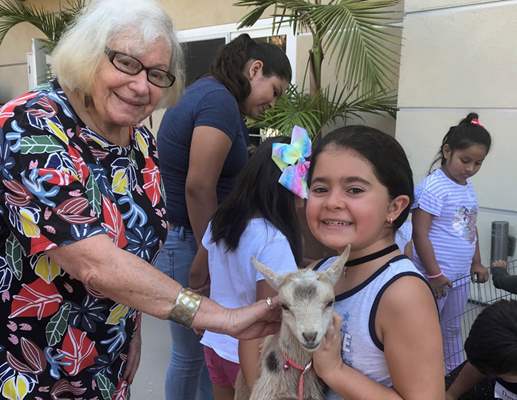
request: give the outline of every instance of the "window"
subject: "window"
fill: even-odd
[[[225,46],[225,38],[218,38],[214,39],[211,39],[187,42],[182,43],[185,54],[186,76],[186,85],[189,85],[197,79],[208,73],[210,65],[214,59],[220,47]]]

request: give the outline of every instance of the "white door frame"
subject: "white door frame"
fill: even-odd
[[[220,38],[224,38],[226,43],[229,42],[242,33],[248,33],[252,38],[276,35],[286,35],[286,54],[290,62],[293,73],[292,83],[295,83],[296,71],[296,38],[292,31],[292,28],[288,26],[281,27],[278,31],[273,31],[273,18],[267,19],[260,19],[253,27],[238,29],[238,23],[234,23],[197,28],[177,31],[177,35],[180,42],[188,42],[206,40]]]

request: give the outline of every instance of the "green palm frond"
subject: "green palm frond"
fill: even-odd
[[[331,60],[334,56],[338,71],[345,72],[345,82],[354,85],[361,84],[369,91],[377,89],[384,89],[390,86],[390,78],[398,68],[398,54],[392,49],[397,43],[398,36],[393,33],[395,28],[393,24],[399,20],[389,8],[397,4],[400,0],[372,0],[368,1],[352,0],[339,0],[323,5],[316,5],[310,10],[311,19],[327,33],[322,36],[322,46],[325,53]]]
[[[18,24],[26,22],[38,28],[46,37],[46,44],[50,51],[57,43],[64,31],[85,5],[86,0],[73,0],[69,1],[66,8],[57,12],[50,12],[38,7],[29,6],[18,0],[0,0],[0,45],[9,30]]]
[[[295,33],[300,29],[306,29],[312,33],[314,43],[312,53],[317,55],[315,63],[320,64],[325,56],[334,61],[339,72],[343,72],[343,81],[352,86],[359,85],[367,92],[379,89],[387,89],[390,85],[390,78],[396,72],[398,64],[398,54],[392,49],[397,43],[397,35],[393,33],[394,24],[400,20],[390,8],[398,4],[401,0],[332,0],[325,4],[315,4],[309,1],[299,0],[239,0],[234,5],[253,7],[242,19],[239,27],[253,26],[269,7],[274,7],[272,14],[276,28],[283,23],[291,25]],[[320,73],[320,65],[313,65],[312,72]],[[320,42],[324,54],[318,55]],[[320,77],[316,76],[316,81],[321,82]]]
[[[314,5],[310,1],[302,0],[239,0],[233,5],[248,7],[255,7],[242,18],[239,28],[253,26],[263,15],[269,7],[274,7],[273,11],[270,15],[274,18],[274,28],[278,28],[285,23],[292,27],[295,34],[301,29],[309,30],[314,34],[314,28],[311,21],[309,12]]]
[[[266,111],[252,126],[262,128],[270,128],[277,129],[283,134],[290,135],[292,128],[296,125],[303,126],[309,133],[310,137],[315,137],[321,129],[321,117],[319,109],[319,98],[316,96],[311,96],[298,91],[297,87],[292,85],[284,96],[280,97],[274,107]]]
[[[347,87],[332,90],[328,88],[315,96],[300,92],[296,86],[291,86],[287,93],[278,100],[274,107],[270,109],[258,120],[252,124],[256,127],[277,129],[284,134],[290,134],[294,126],[298,125],[306,128],[313,139],[319,136],[323,128],[332,123],[354,117],[362,119],[365,114],[389,114],[394,116],[396,111],[396,96],[394,92],[378,91],[360,94],[356,87],[351,89]]]

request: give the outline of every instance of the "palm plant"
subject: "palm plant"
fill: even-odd
[[[313,42],[309,54],[305,77],[309,77],[309,90],[305,91],[305,79],[301,87],[292,86],[285,97],[277,102],[275,107],[267,111],[262,119],[255,123],[260,127],[266,126],[288,133],[295,124],[303,125],[313,136],[319,135],[324,127],[339,120],[366,113],[387,113],[394,115],[396,104],[396,96],[390,88],[391,80],[396,73],[398,65],[398,53],[392,49],[399,39],[399,35],[393,32],[395,22],[399,22],[399,17],[389,8],[398,4],[400,0],[331,0],[323,4],[318,0],[238,0],[234,5],[253,7],[241,20],[240,27],[253,26],[269,8],[273,7],[273,29],[277,31],[284,24],[290,25],[295,34],[300,31],[311,32]],[[340,74],[342,84],[333,88],[322,88],[322,70],[323,62],[326,57],[336,66],[336,73]]]
[[[86,0],[69,0],[65,8],[62,8],[56,12],[46,11],[41,8],[30,6],[19,0],[0,0],[0,44],[1,44],[7,32],[17,24],[26,22],[38,28],[47,38],[43,40],[49,52],[54,48],[64,31],[82,9],[85,6]]]

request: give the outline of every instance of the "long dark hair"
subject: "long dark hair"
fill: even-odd
[[[448,131],[444,137],[436,158],[433,161],[428,172],[431,173],[438,162],[443,166],[446,162],[444,154],[444,148],[447,144],[452,153],[457,150],[462,150],[474,145],[482,145],[486,147],[486,152],[489,152],[491,145],[491,137],[489,133],[479,122],[479,117],[477,113],[469,113],[458,125],[450,127]]]
[[[240,106],[251,93],[251,88],[248,79],[244,73],[244,68],[249,60],[260,60],[263,64],[263,74],[267,77],[274,75],[284,79],[288,82],[292,79],[292,70],[288,59],[286,55],[278,46],[271,44],[258,42],[252,39],[246,34],[242,34],[220,49],[214,61],[210,67],[209,73],[226,86],[229,91],[234,95]]]
[[[214,215],[211,224],[212,240],[217,243],[222,239],[228,251],[233,251],[238,247],[240,238],[250,220],[255,217],[263,217],[284,234],[289,243],[297,264],[302,262],[302,238],[295,205],[295,195],[278,183],[281,172],[272,159],[271,155],[273,143],[289,143],[290,138],[281,136],[268,139],[259,146],[237,178],[234,188],[221,204]]]
[[[354,150],[370,163],[377,178],[387,189],[389,194],[392,199],[400,195],[406,195],[411,200],[406,208],[393,223],[394,229],[398,229],[404,222],[409,214],[414,197],[414,186],[412,172],[408,159],[401,145],[391,136],[381,131],[371,127],[357,125],[339,128],[329,133],[320,140],[312,154],[311,163],[308,175],[308,183],[310,184],[319,155],[329,147],[334,146]]]

